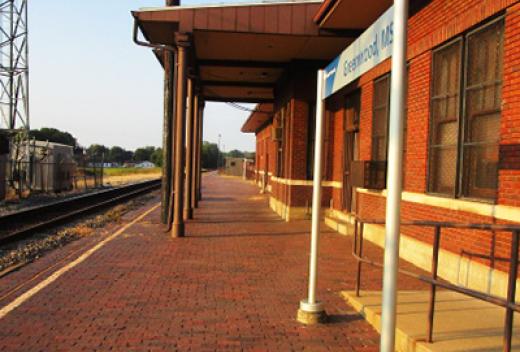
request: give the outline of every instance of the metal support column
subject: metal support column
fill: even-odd
[[[324,109],[323,91],[324,83],[324,70],[319,70],[317,78],[316,122],[314,171],[313,188],[311,238],[310,248],[309,269],[308,298],[300,302],[300,307],[297,318],[301,323],[308,324],[315,324],[323,321],[326,316],[322,303],[316,299],[317,276],[318,242],[320,232],[322,177],[323,153],[322,151],[324,138],[323,133]]]
[[[164,108],[163,131],[163,154],[162,177],[161,202],[161,219],[163,224],[167,224],[171,219],[170,215],[172,188],[172,138],[174,130],[173,131],[174,99],[174,71],[175,73],[174,53],[165,49],[163,54],[164,56],[165,67],[164,84]]]
[[[190,78],[188,79],[187,98],[187,108],[186,143],[186,169],[185,190],[184,219],[188,220],[193,218],[192,199],[193,166],[193,157],[194,141],[193,137],[194,133],[194,121],[196,109],[195,107],[194,80]]]
[[[186,35],[176,35],[176,44],[178,48],[176,88],[176,105],[175,124],[176,128],[175,139],[175,160],[174,183],[174,201],[173,214],[172,237],[183,237],[185,232],[184,227],[183,211],[184,193],[185,145],[185,137],[186,131],[185,127],[186,115],[186,96],[187,74],[187,51],[189,46],[189,42]]]
[[[382,311],[380,352],[395,352],[395,344],[396,310],[397,298],[397,280],[399,259],[400,226],[402,186],[403,129],[403,120],[405,113],[406,86],[407,36],[408,0],[394,0],[394,36],[393,41],[391,86],[388,160],[386,224]]]
[[[203,134],[204,128],[203,130],[204,122],[204,116],[205,102],[201,100],[199,110],[200,117],[199,134],[200,147],[199,152],[199,165],[198,182],[197,186],[198,192],[198,201],[202,201],[202,156],[203,138]]]
[[[194,121],[193,130],[193,141],[192,168],[193,172],[192,173],[191,190],[190,188],[191,196],[191,208],[194,209],[198,207],[197,192],[198,175],[199,145],[199,136],[200,114],[199,110],[200,108],[199,99],[199,95],[195,94],[194,98],[194,102],[193,123]]]

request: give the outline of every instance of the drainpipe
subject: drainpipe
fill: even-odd
[[[403,131],[403,118],[405,114],[406,84],[407,29],[408,11],[408,0],[394,0],[394,35],[393,42],[390,108],[389,142],[388,159],[386,226],[384,264],[382,313],[381,328],[381,352],[395,352],[395,345],[396,310],[397,298],[397,280],[399,260],[399,251],[402,184]]]
[[[203,136],[204,126],[203,128],[204,122],[204,116],[205,102],[201,99],[199,110],[200,117],[199,136],[199,141],[200,145],[199,150],[199,168],[198,166],[199,171],[198,175],[197,192],[198,201],[202,201],[202,158]]]
[[[195,82],[193,78],[189,78],[187,81],[187,98],[186,127],[186,149],[185,170],[186,170],[185,185],[184,220],[193,219],[192,198],[191,200],[192,193],[193,171],[193,158],[194,142],[193,138],[194,124],[194,119],[196,110],[195,107],[194,89]]]
[[[139,30],[137,14],[133,13],[134,19],[133,36],[133,40],[136,45],[154,49],[161,50],[166,50],[175,53],[177,53],[177,48],[174,46],[167,45],[163,44],[156,44],[139,40],[138,35]]]
[[[172,176],[172,149],[173,143],[172,138],[173,132],[172,128],[173,124],[174,100],[175,60],[174,53],[167,51],[164,52],[165,66],[164,91],[164,107],[163,130],[163,154],[162,177],[161,202],[162,207],[161,212],[161,219],[164,224],[171,225],[171,218],[170,214],[172,193],[172,186],[171,182]]]
[[[194,96],[194,110],[193,119],[194,123],[193,128],[193,142],[192,165],[192,182],[190,191],[191,193],[191,205],[192,209],[198,208],[197,190],[199,167],[199,140],[200,118],[200,109],[199,96],[198,91]]]
[[[324,106],[323,93],[324,71],[319,69],[317,80],[316,121],[316,126],[314,172],[313,189],[312,218],[311,243],[310,254],[309,276],[308,299],[300,301],[300,308],[298,311],[297,320],[304,324],[316,324],[322,322],[326,319],[326,314],[322,303],[316,299],[317,273],[318,244],[320,229],[322,178],[323,152],[322,154],[323,144],[323,134]]]

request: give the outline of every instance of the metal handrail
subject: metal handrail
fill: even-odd
[[[493,304],[504,307],[506,311],[504,326],[504,334],[503,351],[511,352],[513,320],[513,312],[520,312],[520,305],[516,303],[515,299],[518,268],[518,252],[520,241],[520,225],[473,223],[442,222],[426,220],[416,220],[414,221],[402,221],[400,226],[409,226],[430,227],[434,229],[431,272],[429,276],[412,272],[404,269],[399,269],[400,273],[430,284],[430,294],[428,314],[427,337],[427,343],[433,342],[433,327],[436,291],[437,286],[446,289],[453,291]],[[507,298],[504,298],[453,284],[438,278],[438,265],[442,228],[465,229],[472,229],[476,230],[508,232],[512,233],[511,256],[507,260],[510,264],[509,268]],[[357,262],[355,294],[359,297],[360,293],[362,263],[368,264],[382,268],[383,264],[363,257],[364,224],[384,225],[386,221],[377,219],[364,219],[355,215],[354,232],[354,239],[352,253]]]

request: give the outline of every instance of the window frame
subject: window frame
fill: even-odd
[[[471,29],[460,34],[454,38],[433,49],[431,59],[430,66],[431,72],[430,77],[429,117],[427,175],[426,176],[426,193],[441,197],[452,199],[460,199],[470,201],[475,201],[485,203],[496,204],[498,199],[499,183],[498,175],[501,168],[497,167],[497,183],[494,198],[476,197],[466,196],[464,193],[464,182],[469,181],[465,178],[464,171],[464,147],[468,144],[464,141],[466,136],[465,131],[467,124],[467,86],[468,74],[467,69],[469,65],[468,42],[470,36],[484,30],[489,27],[501,22],[503,26],[503,50],[505,46],[505,15],[501,14],[475,26]],[[461,45],[460,49],[459,86],[458,98],[459,104],[458,111],[456,153],[457,151],[455,180],[452,194],[435,192],[431,190],[431,157],[433,132],[433,110],[434,58],[434,54],[456,43],[460,41]],[[502,77],[501,82],[504,82],[504,73],[502,70]],[[504,51],[502,51],[502,55],[501,59],[504,60]],[[503,102],[503,92],[501,92],[501,99]],[[502,118],[502,108],[500,111],[500,118]],[[496,139],[500,140],[500,132]]]
[[[285,156],[284,158],[285,148],[284,142],[285,140],[285,111],[284,113],[285,105],[277,112],[277,119],[276,128],[281,128],[282,132],[280,138],[282,139],[275,141],[276,147],[276,153],[277,157],[276,164],[276,177],[280,178],[284,178],[285,164],[284,166]],[[276,134],[276,130],[273,132]]]
[[[475,34],[497,24],[498,22],[502,22],[502,51],[501,56],[502,64],[503,66],[505,39],[505,15],[501,15],[480,25],[464,34],[463,33],[464,43],[464,74],[461,87],[462,97],[462,105],[459,146],[460,150],[460,164],[461,174],[458,180],[458,198],[468,200],[488,202],[496,203],[498,198],[499,184],[499,167],[497,163],[496,178],[497,182],[493,198],[477,197],[466,196],[465,194],[464,183],[469,181],[469,179],[465,179],[464,168],[465,147],[470,143],[465,142],[466,136],[466,130],[468,117],[466,116],[467,112],[466,96],[468,88],[468,71],[465,69],[469,67],[469,45],[467,45],[470,37]],[[502,76],[500,80],[501,87],[500,96],[500,100],[503,101],[503,94],[504,72],[502,69]],[[497,148],[500,144],[500,128],[497,138]],[[502,120],[502,106],[499,112],[500,116],[499,119]]]
[[[307,133],[307,139],[306,143],[307,147],[306,154],[306,180],[313,180],[314,174],[314,159],[316,135],[316,103],[309,101],[306,103],[308,107]]]
[[[376,110],[380,106],[376,106],[376,100],[375,96],[376,90],[376,84],[384,80],[388,80],[386,93],[387,93],[386,111],[385,142],[385,160],[377,160],[387,162],[388,160],[389,125],[390,107],[390,101],[391,79],[391,72],[387,72],[379,77],[373,81],[372,108],[372,120],[371,143],[371,160],[376,161],[376,153],[374,146],[374,141],[375,139],[374,134],[375,128],[374,128],[376,120],[375,114]]]
[[[464,44],[463,36],[457,36],[457,37],[432,50],[430,66],[431,73],[430,77],[429,112],[429,118],[428,125],[429,129],[428,134],[428,146],[427,175],[426,179],[427,185],[426,189],[427,193],[441,197],[450,198],[457,198],[458,190],[459,170],[460,154],[459,149],[460,145],[461,131],[462,98],[461,93],[463,83],[463,79],[462,75],[465,71],[464,58]],[[457,127],[457,137],[455,149],[457,154],[456,158],[455,183],[451,194],[432,191],[431,188],[431,179],[430,179],[432,170],[431,166],[432,144],[434,136],[432,132],[434,123],[433,118],[433,108],[434,102],[433,98],[434,80],[434,72],[435,64],[434,57],[435,53],[439,52],[458,42],[461,43],[459,52],[460,58],[459,76],[458,109],[458,114],[456,123]]]

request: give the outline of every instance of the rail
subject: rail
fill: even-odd
[[[518,269],[518,254],[520,238],[520,226],[516,225],[487,224],[426,221],[402,221],[401,226],[411,226],[426,227],[434,229],[432,252],[432,259],[430,276],[416,273],[400,268],[398,272],[430,284],[430,292],[428,314],[428,321],[426,334],[428,343],[433,342],[433,333],[436,291],[438,287],[456,292],[505,308],[506,312],[504,326],[504,332],[503,351],[507,352],[511,351],[514,312],[520,312],[520,306],[515,300]],[[503,298],[472,289],[453,284],[438,278],[438,269],[441,238],[443,236],[442,229],[452,229],[481,230],[491,232],[509,232],[511,236],[511,251],[510,258],[499,258],[509,262],[507,297]],[[356,282],[355,293],[359,297],[361,286],[361,278],[362,264],[364,263],[383,268],[383,264],[363,257],[364,224],[384,225],[386,221],[356,217],[354,227],[353,255],[357,261]]]
[[[100,191],[71,198],[45,205],[30,208],[0,216],[0,245],[6,244],[26,238],[38,231],[59,225],[78,217],[101,209],[110,206],[120,203],[129,199],[154,190],[160,188],[161,180],[152,180],[124,186]]]

